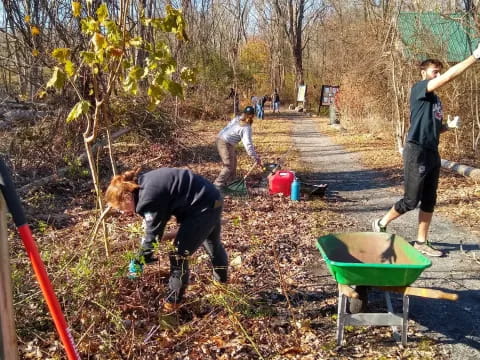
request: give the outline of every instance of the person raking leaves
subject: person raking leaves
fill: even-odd
[[[223,164],[221,171],[214,183],[217,188],[221,189],[234,179],[236,173],[237,157],[235,147],[241,140],[248,155],[253,158],[256,163],[261,167],[262,166],[260,157],[256,152],[252,140],[252,126],[255,110],[252,106],[246,106],[242,114],[233,118],[226,127],[225,127],[218,133],[216,141],[217,149]]]
[[[221,195],[215,186],[207,180],[187,169],[169,168],[161,168],[139,174],[139,170],[132,170],[113,177],[106,191],[105,198],[110,207],[131,215],[135,213],[143,217],[144,231],[144,236],[141,240],[140,249],[130,264],[130,277],[139,277],[143,270],[143,265],[157,261],[154,255],[154,246],[163,235],[165,227],[171,216],[175,216],[180,225],[174,241],[174,249],[169,253],[170,267],[170,275],[168,285],[168,293],[165,300],[164,309],[173,310],[180,304],[189,281],[189,258],[202,244],[210,258],[213,268],[214,280],[225,283],[227,279],[228,257],[220,238],[221,232],[221,217],[223,202]]]

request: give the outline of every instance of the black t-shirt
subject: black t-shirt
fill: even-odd
[[[437,151],[442,124],[443,116],[442,105],[439,97],[432,92],[427,92],[427,85],[429,80],[423,80],[416,83],[412,86],[410,97],[410,126],[407,137],[407,141],[417,144],[424,148]]]
[[[166,224],[172,215],[176,217],[179,222],[188,217],[199,213],[208,208],[213,207],[215,201],[220,199],[221,195],[214,185],[207,180],[187,169],[167,168],[161,168],[144,173],[139,176],[138,183],[140,187],[136,196],[136,212],[144,218],[145,224],[145,240],[149,242],[153,241],[157,235],[162,235]]]

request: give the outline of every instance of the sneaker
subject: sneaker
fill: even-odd
[[[373,220],[372,224],[372,228],[373,232],[380,232],[385,233],[387,231],[386,226],[381,226],[380,223],[380,218]]]
[[[435,257],[439,257],[443,256],[443,252],[439,250],[435,249],[426,242],[421,242],[415,241],[414,246],[414,248],[418,250],[420,252],[428,256]]]
[[[158,261],[158,258],[154,256],[154,249],[152,248],[145,248],[141,247],[137,252],[136,256],[133,260],[139,264],[144,265],[150,264]]]

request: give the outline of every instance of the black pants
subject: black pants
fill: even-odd
[[[188,257],[194,253],[201,245],[203,245],[212,262],[214,278],[218,281],[223,282],[227,282],[227,277],[228,259],[227,254],[220,239],[222,206],[205,209],[197,215],[183,219],[174,243],[176,250],[170,254],[170,264],[169,295],[166,301],[173,302],[180,302],[189,280]]]
[[[436,202],[438,183],[441,165],[441,160],[438,151],[426,149],[414,143],[407,143],[404,149],[403,155],[404,165],[404,197],[394,205],[395,210],[401,214],[411,210],[415,209],[420,201],[420,209],[425,212],[433,213]]]

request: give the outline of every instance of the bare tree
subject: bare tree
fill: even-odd
[[[256,21],[259,31],[259,36],[264,39],[269,51],[270,62],[269,66],[270,80],[270,89],[282,89],[285,81],[285,68],[290,65],[291,52],[287,51],[288,47],[287,42],[283,34],[283,29],[281,26],[279,21],[276,21],[276,12],[274,11],[272,2],[261,0],[257,0],[254,2],[257,15]]]
[[[50,52],[55,46],[76,47],[83,42],[79,33],[79,24],[73,20],[71,12],[71,2],[66,0],[56,0],[52,1],[42,0],[17,1],[9,0],[3,0],[3,10],[5,17],[4,27],[2,30],[8,50],[3,66],[7,68],[9,72],[18,78],[19,87],[18,92],[31,98],[42,85],[44,81],[43,68],[51,66]]]
[[[304,83],[303,52],[305,47],[310,39],[304,37],[305,30],[311,23],[316,21],[325,11],[326,7],[323,1],[313,0],[272,0],[273,9],[275,13],[274,21],[277,21],[279,26],[284,34],[286,35],[293,59],[296,88],[297,86]]]
[[[228,53],[228,58],[233,71],[233,80],[232,87],[234,90],[234,112],[235,110],[235,97],[238,91],[238,68],[239,52],[242,40],[246,40],[247,36],[246,34],[248,22],[248,16],[250,12],[251,4],[250,0],[236,0],[224,3],[225,8],[231,16],[230,22],[227,25],[226,29],[228,36],[227,35]]]

